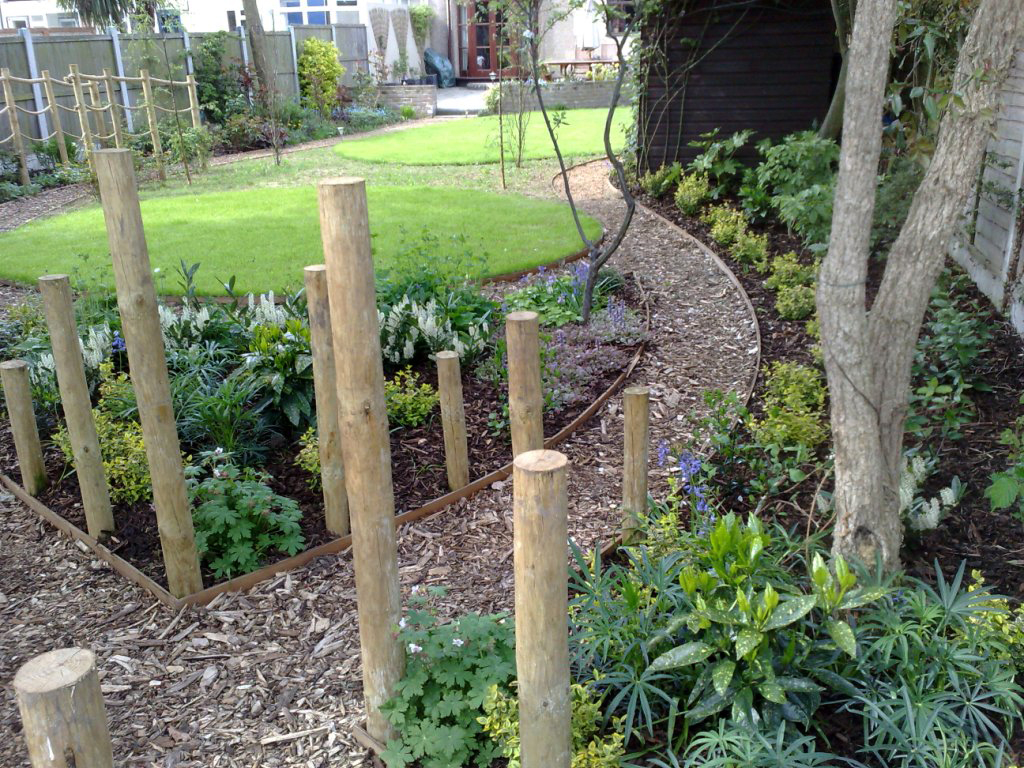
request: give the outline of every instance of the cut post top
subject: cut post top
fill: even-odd
[[[69,276],[65,274],[52,274],[48,275],[45,275],[38,278],[38,283],[60,283],[69,281]]]
[[[96,661],[94,653],[87,649],[70,647],[53,650],[33,658],[24,664],[16,673],[13,684],[16,691],[27,694],[38,694],[51,692],[74,685],[93,670]]]
[[[0,362],[0,369],[7,370],[17,370],[28,369],[28,364],[24,360],[9,360]]]
[[[365,179],[361,177],[349,176],[344,177],[334,177],[319,182],[318,186],[322,188],[356,186],[365,186]]]
[[[443,360],[458,359],[458,354],[453,351],[446,350],[444,351],[440,351],[436,353],[435,358],[438,360]]]
[[[568,459],[562,452],[544,449],[523,452],[513,459],[515,468],[523,472],[542,474],[553,472],[565,468],[568,464]]]
[[[107,156],[126,155],[130,157],[132,154],[132,150],[125,148],[108,148],[106,149],[98,149],[94,151],[94,154],[98,156]]]
[[[304,268],[304,273],[309,274],[315,274],[323,272],[326,272],[326,264],[318,264],[316,265],[309,265]]]
[[[624,390],[624,395],[629,396],[649,396],[650,392],[649,386],[637,385],[635,386],[630,386]]]
[[[506,314],[506,321],[510,323],[524,323],[535,322],[539,320],[539,316],[537,312],[528,310],[519,310]]]

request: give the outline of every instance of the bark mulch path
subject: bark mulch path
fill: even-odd
[[[10,680],[26,658],[55,647],[78,644],[96,651],[119,766],[174,768],[232,766],[354,766],[368,764],[367,753],[353,742],[349,727],[362,719],[361,683],[354,592],[349,552],[321,559],[242,594],[224,595],[207,607],[170,612],[46,526],[11,497],[0,495],[0,726],[0,765],[15,767],[27,765]],[[613,265],[638,275],[652,305],[651,342],[630,383],[652,386],[652,457],[660,441],[677,442],[687,437],[690,412],[710,387],[747,392],[755,375],[758,352],[756,325],[743,296],[711,256],[683,233],[642,209]],[[403,527],[398,536],[403,595],[416,584],[447,586],[446,613],[512,609],[511,482],[499,483],[435,517]],[[614,398],[561,448],[570,457],[570,536],[585,550],[610,540],[617,526],[622,426],[621,397]],[[582,207],[611,227],[621,215],[622,203],[610,197],[603,164],[595,163],[571,171]],[[667,471],[653,467],[653,492],[663,490]]]

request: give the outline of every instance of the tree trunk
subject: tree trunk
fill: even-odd
[[[828,111],[818,131],[818,137],[838,141],[842,132],[843,120],[843,112],[846,89],[846,80],[849,56],[848,54],[843,56],[841,67],[838,74],[836,88],[833,94]]]
[[[941,121],[936,152],[911,205],[909,216],[889,255],[879,292],[869,314],[864,300],[881,133],[880,123],[895,0],[862,0],[850,50],[842,148],[829,253],[822,267],[817,298],[825,363],[829,383],[836,466],[835,504],[838,512],[833,551],[871,564],[879,556],[887,570],[898,569],[902,530],[898,497],[904,430],[914,350],[932,288],[943,267],[948,246],[977,175],[994,118],[994,106],[1024,30],[1024,19],[1016,7],[1018,0],[983,0],[960,54],[954,88],[962,104],[951,106]]]
[[[268,64],[267,51],[267,40],[263,27],[257,0],[243,0],[243,7],[245,15],[245,25],[250,45],[252,62],[258,85],[257,93],[263,106],[269,104],[271,91],[275,88],[273,74]]]

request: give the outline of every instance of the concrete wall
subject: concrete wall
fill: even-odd
[[[403,106],[411,106],[419,117],[432,116],[436,113],[437,103],[437,88],[432,85],[386,85],[381,88],[380,104],[400,110]]]

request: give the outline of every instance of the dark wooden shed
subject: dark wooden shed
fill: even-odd
[[[755,130],[754,141],[767,137],[776,139],[795,131],[810,128],[827,114],[838,68],[834,21],[828,0],[667,0],[663,11],[642,27],[642,39],[654,50],[639,66],[646,71],[647,88],[641,90],[638,133],[641,166],[653,169],[674,161],[689,162],[699,150],[687,145],[717,127],[725,137],[745,128]],[[755,156],[752,144],[744,150],[749,158]]]

